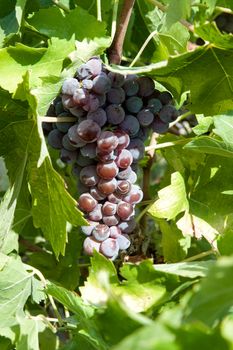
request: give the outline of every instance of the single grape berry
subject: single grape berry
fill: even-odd
[[[79,197],[78,204],[80,209],[86,212],[91,212],[96,207],[97,203],[97,201],[88,193],[84,193]]]
[[[104,224],[99,224],[95,226],[92,232],[93,236],[97,241],[101,242],[107,239],[110,235],[110,230],[108,226]]]
[[[101,132],[100,126],[95,122],[91,120],[83,120],[77,127],[77,133],[81,140],[82,140],[87,143],[96,141],[99,136],[100,136]]]

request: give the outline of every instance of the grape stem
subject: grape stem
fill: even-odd
[[[111,30],[111,37],[113,41],[116,31],[117,15],[118,12],[119,0],[114,0],[113,11],[112,23]]]
[[[189,262],[204,258],[205,257],[211,255],[215,255],[218,253],[212,250],[208,250],[208,251],[203,252],[188,258],[181,261],[182,262]]]
[[[145,147],[145,151],[147,152],[153,150],[157,150],[178,145],[181,144],[185,144],[193,140],[195,138],[187,138],[189,139],[185,139],[169,142],[165,142],[160,144],[148,146],[149,147]]]
[[[116,64],[120,64],[122,55],[124,41],[128,25],[132,11],[135,1],[136,0],[124,0],[124,1],[118,24],[116,30],[112,43],[108,51],[108,55],[110,63]]]
[[[151,33],[150,34],[145,41],[138,52],[134,59],[129,66],[129,67],[133,67],[134,65],[138,60],[144,50],[148,44],[151,39],[156,35],[158,34],[157,30],[156,30]]]
[[[189,116],[193,114],[193,113],[189,111],[181,115],[174,121],[169,124],[169,128],[173,127],[175,125],[181,121],[185,119]]]
[[[102,21],[101,6],[101,0],[97,0],[97,20],[101,22]]]
[[[44,117],[39,117],[39,120],[42,122],[52,123],[57,122],[73,122],[77,121],[77,118],[75,117],[56,117],[46,116],[42,116]]]
[[[69,8],[57,0],[52,0],[53,3],[58,7],[67,13],[71,12],[70,11]]]

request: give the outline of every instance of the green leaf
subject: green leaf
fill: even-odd
[[[220,254],[225,255],[233,255],[233,230],[231,229],[227,229],[224,233],[224,234],[220,236],[217,242],[218,249],[220,253]]]
[[[86,223],[81,212],[77,209],[75,200],[69,194],[65,189],[63,180],[53,168],[47,154],[47,150],[42,148],[43,154],[40,153],[40,148],[41,142],[35,121],[30,120],[11,124],[0,132],[1,138],[0,148],[5,158],[10,177],[12,182],[16,181],[18,177],[18,165],[27,163],[27,175],[29,179],[31,195],[32,195],[32,210],[33,220],[36,227],[41,227],[45,236],[51,243],[57,257],[60,253],[64,254],[66,241],[67,240],[66,225],[69,222],[74,225],[82,225]],[[20,175],[23,176],[26,174],[24,167]],[[38,164],[38,158],[43,157],[41,164]]]
[[[213,154],[221,156],[229,157],[233,157],[233,143],[232,139],[233,123],[232,112],[228,112],[229,115],[224,115],[217,117],[213,117],[215,128],[213,131],[215,134],[221,137],[223,141],[221,141],[213,137],[203,136],[193,140],[189,143],[184,146],[185,149],[189,149],[195,151],[195,152]]]
[[[180,213],[188,208],[188,202],[186,196],[186,192],[183,178],[179,172],[171,174],[171,185],[164,188],[158,192],[159,199],[152,205],[148,211],[153,217],[172,219],[176,217]]]
[[[43,9],[35,13],[28,21],[33,27],[41,33],[49,37],[56,37],[62,39],[70,40],[74,36],[76,40],[77,51],[72,55],[72,60],[82,59],[84,61],[88,60],[92,56],[102,53],[111,43],[111,39],[106,36],[106,24],[103,22],[97,21],[95,17],[91,15],[85,10],[78,6],[75,9],[64,15],[62,11],[56,7],[53,7],[49,9]]]
[[[213,261],[203,261],[199,262],[182,262],[170,264],[159,264],[153,265],[156,271],[160,271],[166,273],[184,277],[189,278],[205,277],[208,273],[209,269],[212,267],[215,262]]]
[[[213,118],[211,117],[204,117],[198,118],[197,116],[198,122],[198,124],[194,127],[192,129],[195,134],[199,136],[209,131],[209,130],[213,123]]]
[[[187,253],[187,250],[190,246],[190,240],[189,238],[189,242],[185,239],[180,230],[178,230],[174,223],[169,224],[164,220],[159,221],[159,223],[162,234],[162,246],[163,254],[165,262],[177,262],[184,259]]]
[[[215,47],[210,44],[199,48],[194,51],[179,55],[175,57],[171,57],[168,61],[163,61],[142,67],[134,68],[117,67],[110,70],[126,74],[134,73],[137,74],[144,73],[149,75],[162,84],[170,91],[174,94],[175,98],[180,98],[184,92],[190,91],[190,104],[188,107],[192,112],[209,115],[221,114],[233,108],[232,95],[233,91],[232,87],[233,81],[232,50],[226,50]],[[208,72],[206,68],[208,66]]]
[[[175,343],[175,335],[167,328],[163,325],[158,323],[153,323],[152,325],[144,327],[136,331],[129,336],[124,339],[118,344],[111,349],[114,350],[120,350],[124,349],[131,350],[165,350],[163,349],[170,350],[178,350],[179,348]]]
[[[202,39],[211,43],[215,46],[220,48],[227,49],[232,49],[233,47],[233,39],[232,35],[226,34],[222,34],[218,29],[214,21],[211,23],[206,23],[206,24],[196,28],[195,33],[202,38]]]
[[[31,284],[33,276],[32,274],[27,272],[20,258],[8,257],[0,253],[0,261],[4,260],[4,265],[1,269],[0,276],[0,327],[5,327],[10,326],[14,324],[16,315],[22,315],[24,306],[28,298],[31,294]]]
[[[201,321],[207,325],[211,327],[219,322],[223,317],[229,313],[233,305],[232,299],[233,287],[233,281],[231,277],[233,269],[233,260],[232,256],[227,258],[221,258],[210,270],[206,278],[201,281],[200,287],[192,297],[188,304],[186,308],[185,317],[185,321],[193,321],[197,320]]]
[[[50,41],[47,49],[43,48],[32,48],[18,43],[15,47],[9,47],[0,50],[0,86],[6,90],[13,93],[17,88],[18,84],[22,83],[22,78],[29,69],[30,71],[30,88],[41,86],[41,78],[49,76],[52,72],[56,77],[60,74],[63,65],[63,61],[74,49],[74,40],[68,41],[64,39],[52,38]]]
[[[177,22],[181,19],[185,19],[190,16],[191,8],[191,2],[189,1],[184,1],[174,0],[169,3],[166,14],[166,25],[169,27],[173,24]]]
[[[38,334],[39,336],[39,332],[43,332],[45,328],[45,324],[40,320],[39,319],[21,318],[16,319],[19,323],[19,338],[17,339],[16,346],[16,350],[40,350],[39,339]]]

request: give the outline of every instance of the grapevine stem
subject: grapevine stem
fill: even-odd
[[[113,41],[116,31],[117,15],[118,12],[119,0],[114,0],[113,11],[112,23],[111,30],[111,37]]]
[[[194,113],[191,112],[189,111],[181,115],[174,121],[169,124],[169,128],[173,127],[175,125],[179,122],[183,120]]]
[[[175,146],[179,144],[185,144],[193,140],[193,138],[187,138],[189,139],[184,139],[171,142],[166,142],[159,144],[146,147],[145,150],[146,152],[152,150],[156,150],[165,148]]]
[[[49,300],[51,304],[55,314],[58,320],[59,325],[61,326],[63,325],[63,321],[61,316],[58,310],[54,300],[52,296],[50,295],[48,295]],[[37,269],[31,266],[29,266],[29,269],[33,271],[34,274],[38,276],[43,285],[46,290],[47,287],[47,283],[45,278],[41,272]]]
[[[207,250],[209,251],[203,252],[198,254],[183,260],[180,262],[189,262],[197,260],[210,255],[216,255],[216,252],[212,250]]]
[[[157,35],[158,33],[156,29],[155,31],[154,31],[151,33],[150,34],[145,41],[141,47],[139,51],[132,62],[129,66],[129,67],[133,67],[134,65],[137,61],[148,44],[150,40],[155,36],[153,35]]]
[[[132,11],[135,1],[136,0],[124,0],[120,17],[113,40],[108,52],[109,59],[110,63],[116,64],[120,64],[122,55],[123,48],[123,44],[125,37],[128,25]]]
[[[97,20],[101,22],[102,21],[101,6],[101,0],[97,0]]]
[[[44,117],[39,117],[39,120],[42,122],[54,123],[55,122],[70,122],[77,121],[77,118],[75,117],[56,117],[46,116],[42,116]]]
[[[142,218],[147,212],[153,204],[156,199],[154,199],[152,203],[152,201],[150,201],[150,204],[145,207],[140,213],[135,220],[136,220],[137,223],[139,223]]]
[[[61,9],[68,13],[70,12],[70,9],[66,6],[57,0],[52,0],[55,5]]]

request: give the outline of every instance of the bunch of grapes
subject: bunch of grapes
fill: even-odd
[[[48,111],[49,115],[63,118],[63,122],[49,123],[43,123],[44,131],[48,136],[48,142],[51,147],[60,150],[60,159],[65,163],[72,164],[74,174],[77,178],[79,194],[78,207],[84,214],[90,225],[82,227],[83,233],[87,236],[84,241],[84,250],[88,255],[92,255],[95,249],[107,257],[113,260],[118,256],[120,250],[126,250],[130,245],[130,239],[129,234],[135,230],[135,205],[143,199],[143,192],[137,184],[137,163],[144,157],[144,142],[151,130],[161,134],[169,129],[169,123],[177,118],[178,112],[172,104],[172,97],[168,91],[160,92],[155,89],[154,82],[151,78],[144,76],[139,77],[134,75],[125,76],[107,71],[98,57],[94,57],[79,67],[74,77],[66,79],[62,86],[61,95],[55,99]],[[70,117],[76,118],[74,123]]]

